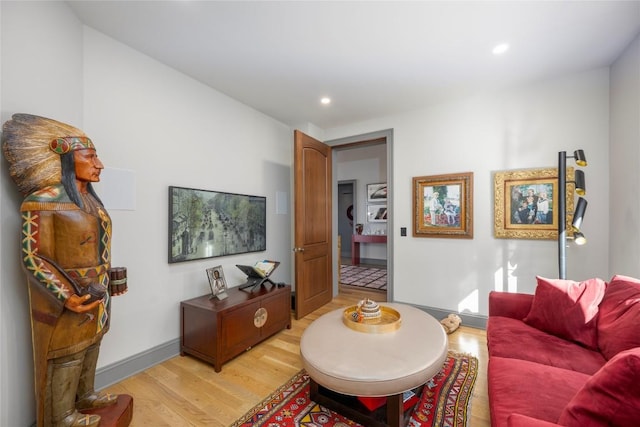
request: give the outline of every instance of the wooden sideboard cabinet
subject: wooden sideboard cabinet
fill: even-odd
[[[223,300],[211,299],[209,294],[181,302],[181,355],[189,354],[212,364],[216,372],[220,372],[223,364],[231,359],[284,328],[291,329],[291,285],[266,285],[252,291],[233,288],[227,290],[228,297]]]

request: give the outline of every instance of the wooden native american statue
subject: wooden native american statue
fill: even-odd
[[[94,144],[81,130],[54,120],[27,114],[16,114],[3,125],[2,142],[4,156],[8,162],[10,174],[24,198],[21,208],[21,257],[27,277],[31,317],[37,421],[37,427],[99,426],[101,417],[90,411],[116,404],[119,396],[98,392],[94,388],[95,371],[101,341],[109,326],[110,295],[126,292],[126,288],[110,286],[110,257],[111,219],[90,183],[99,181],[103,165],[97,156]]]

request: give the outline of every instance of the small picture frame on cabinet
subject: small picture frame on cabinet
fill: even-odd
[[[206,270],[209,283],[211,291],[211,295],[210,299],[216,298],[220,300],[227,298],[227,287],[226,282],[223,271],[222,266],[217,266]]]

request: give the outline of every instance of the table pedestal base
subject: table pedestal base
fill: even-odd
[[[311,400],[328,408],[358,423],[368,427],[401,427],[406,425],[413,407],[403,410],[403,393],[392,395],[387,397],[387,404],[373,411],[369,411],[355,396],[344,395],[330,390],[318,384],[310,377],[310,396]]]

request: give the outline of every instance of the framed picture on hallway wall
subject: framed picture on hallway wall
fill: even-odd
[[[495,172],[494,177],[494,233],[496,238],[530,239],[540,239],[553,240],[557,239],[558,221],[557,217],[558,201],[558,173],[557,168],[539,168],[535,169],[513,170]],[[574,185],[567,185],[566,197],[567,221],[567,236],[573,236],[571,225],[574,206]],[[574,169],[569,167],[567,171],[567,183],[574,182]]]
[[[367,222],[387,222],[387,204],[379,204],[375,205],[367,205]]]
[[[415,177],[413,179],[413,210],[414,218],[413,237],[473,238],[473,172]]]
[[[387,183],[376,183],[374,184],[367,184],[367,202],[372,203],[386,203],[387,199]]]

